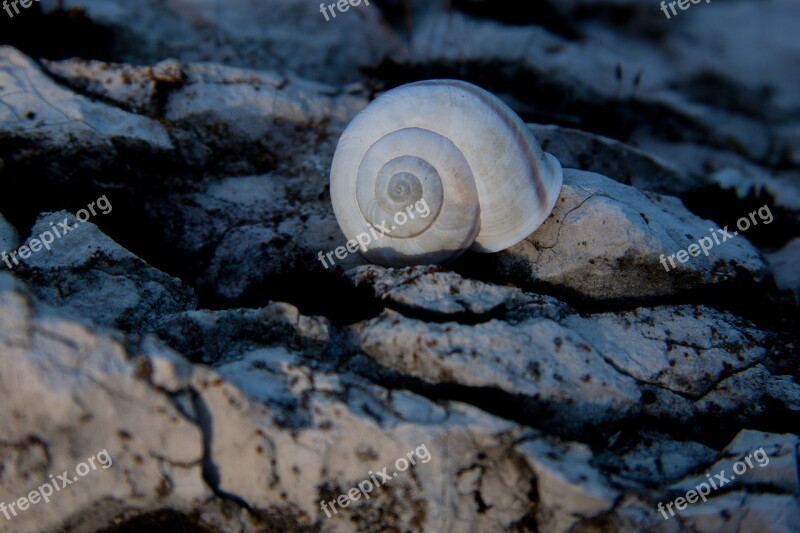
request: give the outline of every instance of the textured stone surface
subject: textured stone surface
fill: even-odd
[[[0,501],[6,505],[105,449],[114,462],[61,489],[50,501],[0,519],[2,531],[324,531],[534,531],[551,532],[660,531],[759,531],[785,533],[799,530],[800,349],[796,271],[800,205],[798,135],[796,1],[700,3],[668,22],[654,5],[631,0],[543,1],[524,11],[514,2],[389,0],[358,6],[326,23],[317,5],[284,0],[258,6],[248,2],[41,0],[21,15],[1,20],[0,50],[0,246],[12,250],[105,193],[114,205],[113,215],[95,217],[9,272],[0,267]],[[450,265],[391,269],[368,265],[356,253],[325,267],[318,256],[346,243],[331,210],[328,182],[331,157],[347,121],[381,92],[409,80],[450,77],[476,82],[509,103],[568,171],[558,205],[544,225],[515,247],[495,255],[467,253]],[[667,272],[660,261],[765,204],[775,220],[758,226]],[[658,509],[761,448],[769,459],[666,520]],[[385,468],[389,481],[330,517],[321,507]],[[424,445],[430,458],[403,472],[395,462]]]
[[[770,265],[774,273],[775,281],[779,288],[786,290],[792,290],[796,295],[800,295],[800,238],[795,238],[779,251],[766,255],[766,258]]]
[[[746,281],[763,279],[767,270],[756,249],[742,236],[733,236],[733,229],[727,229],[731,237],[717,245],[713,240],[708,257],[698,249],[699,257],[690,257],[685,264],[673,259],[675,268],[668,262],[669,272],[660,261],[660,255],[670,256],[709,235],[709,228],[720,229],[711,221],[703,220],[685,209],[676,198],[644,193],[596,174],[567,169],[565,173],[563,189],[554,210],[544,224],[525,240],[497,255],[498,269],[506,275],[516,275],[532,282],[542,282],[598,299],[666,295],[704,285],[734,281],[740,278]]]
[[[0,213],[0,250],[6,252],[14,249],[18,246],[19,240],[16,229],[5,220]],[[4,264],[3,266],[8,266]]]
[[[376,64],[387,51],[401,46],[400,41],[383,25],[381,13],[377,7],[362,5],[327,22],[317,4],[302,4],[292,0],[276,0],[267,5],[254,5],[246,0],[225,1],[221,0],[205,1],[199,7],[176,0],[165,1],[147,0],[133,4],[123,1],[87,0],[67,0],[60,3],[66,8],[81,8],[95,21],[114,31],[117,36],[116,52],[121,59],[134,64],[168,56],[190,61],[210,61],[293,73],[344,83],[358,79],[358,67]],[[56,2],[48,2],[47,9],[57,8]]]
[[[35,161],[37,165],[46,165],[54,182],[62,182],[84,170],[94,170],[109,165],[123,152],[136,150],[145,151],[153,158],[174,148],[166,129],[160,124],[148,118],[90,100],[61,86],[45,75],[34,61],[11,47],[1,47],[0,52],[0,84],[3,104],[0,108],[0,139],[18,150],[10,150],[5,163],[10,166],[22,160]],[[73,166],[78,160],[83,163]]]
[[[80,222],[68,212],[45,213],[33,227],[28,242],[54,227],[64,232],[60,237],[55,239],[49,250],[44,248],[34,253],[18,267],[18,275],[26,281],[40,299],[75,315],[88,318],[99,325],[115,327],[134,332],[151,332],[167,315],[194,308],[196,301],[194,291],[179,280],[155,269],[105,235],[92,222]],[[61,224],[65,224],[72,229],[68,231]]]
[[[549,125],[529,124],[529,128],[545,150],[558,158],[563,167],[589,171],[610,177],[627,185],[632,185],[638,189],[673,195],[682,193],[698,185],[688,175],[665,161],[613,139],[573,129]],[[619,171],[624,168],[624,174]]]

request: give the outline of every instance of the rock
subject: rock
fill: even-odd
[[[796,1],[701,3],[667,21],[655,6],[632,0],[547,0],[526,11],[512,2],[392,0],[360,5],[326,23],[317,5],[278,0],[262,7],[243,0],[161,1],[42,0],[14,19],[0,17],[0,40],[16,47],[0,47],[0,213],[0,245],[15,253],[57,222],[103,193],[114,202],[115,214],[93,218],[0,275],[0,522],[13,531],[529,531],[582,533],[604,531],[795,531],[799,529],[800,368],[794,260],[800,213],[797,74]],[[467,253],[449,265],[391,269],[366,264],[359,255],[324,257],[346,243],[332,211],[328,182],[332,155],[345,124],[374,97],[402,82],[450,76],[475,82],[507,101],[568,170],[557,207],[542,227],[512,249],[496,254]],[[34,510],[8,507],[60,472],[77,473],[102,453],[114,463],[93,469]],[[731,472],[753,461],[734,481],[670,517],[659,510],[720,471]],[[730,224],[766,203],[775,219],[745,231]],[[693,257],[679,252],[703,239],[708,253]],[[373,485],[369,495],[342,496],[367,481]],[[30,240],[20,243],[15,231],[33,226]]]
[[[476,321],[522,313],[556,319],[564,315],[569,307],[553,298],[525,293],[516,288],[501,286],[463,278],[455,273],[443,271],[433,267],[420,266],[406,269],[389,269],[371,265],[354,268],[345,274],[354,286],[370,289],[374,298],[400,311],[407,310],[418,316],[427,313],[444,318]]]
[[[222,311],[196,310],[174,314],[158,327],[158,334],[190,359],[210,364],[232,360],[251,350],[276,344],[300,351],[323,353],[328,350],[331,339],[330,323],[325,319],[301,315],[296,307],[283,303],[272,303],[261,309],[234,309]]]
[[[19,239],[15,228],[5,220],[1,213],[0,216],[0,251],[7,252],[16,249],[19,243]],[[4,264],[0,266],[8,266]]]
[[[751,367],[765,358],[764,337],[752,325],[729,314],[720,313],[709,308],[690,306],[662,306],[651,309],[641,308],[631,312],[599,313],[586,317],[575,315],[566,318],[563,323],[589,340],[592,347],[620,372],[645,383],[653,384],[691,398],[700,398],[727,376]]]
[[[352,325],[350,343],[369,357],[352,361],[350,368],[374,379],[397,379],[396,374],[421,380],[420,388],[448,383],[469,396],[480,390],[490,390],[514,406],[515,417],[535,417],[547,430],[572,437],[586,431],[601,431],[620,421],[641,416],[680,417],[686,422],[711,416],[734,416],[742,425],[763,411],[747,402],[748,391],[757,390],[762,402],[779,402],[788,412],[800,408],[800,388],[784,376],[771,374],[763,365],[769,337],[742,319],[701,306],[663,306],[610,313],[576,314],[557,302],[537,303],[533,295],[508,290],[525,307],[502,310],[487,316],[481,307],[471,308],[461,300],[475,300],[481,284],[460,279],[454,274],[411,267],[404,269],[361,268],[351,273],[353,278],[373,288],[377,296],[401,308],[409,317],[387,309],[378,317]],[[485,287],[485,296],[502,294],[504,287]],[[417,319],[437,318],[437,324]],[[501,310],[509,301],[492,307]],[[433,306],[431,295],[439,295]]]
[[[749,494],[736,491],[722,495],[702,505],[690,505],[682,514],[682,521],[693,530],[704,533],[723,531],[751,531],[780,532],[795,531],[800,525],[800,514],[795,496],[785,495]]]
[[[434,68],[451,71],[503,94],[511,105],[525,117],[535,117],[536,122],[557,123],[623,139],[636,138],[654,130],[661,136],[676,136],[707,145],[731,148],[756,160],[768,158],[771,147],[771,130],[766,125],[731,106],[716,107],[714,98],[695,99],[693,92],[676,90],[674,80],[697,76],[705,72],[706,66],[694,63],[691,73],[659,44],[593,25],[580,29],[594,39],[592,47],[574,35],[566,35],[553,26],[499,24],[492,20],[483,20],[442,9],[421,17],[414,25],[413,41],[409,53],[394,53],[394,67],[415,73]],[[487,75],[486,63],[494,65],[491,74]],[[631,45],[636,47],[636,55],[629,54]],[[530,97],[531,93],[536,94],[535,102]]]
[[[514,425],[459,403],[432,404],[429,400],[401,391],[395,394],[352,376],[325,373],[284,348],[255,350],[219,367],[219,373],[189,363],[151,339],[125,341],[96,332],[38,304],[5,274],[0,274],[0,342],[9,348],[0,351],[0,394],[4,408],[17,413],[0,431],[6,471],[0,483],[0,496],[6,502],[26,493],[48,472],[72,471],[89,454],[105,450],[114,462],[109,468],[92,473],[92,483],[57,499],[37,513],[26,513],[14,518],[16,531],[55,529],[77,523],[91,530],[136,523],[137,517],[154,516],[157,510],[171,509],[175,523],[211,529],[257,531],[277,521],[337,528],[353,519],[374,529],[400,524],[440,530],[451,523],[507,524],[523,518],[529,507],[526,498],[518,498],[488,513],[477,505],[474,491],[459,493],[450,482],[457,474],[485,461],[478,490],[489,491],[518,467],[517,459],[510,455],[520,434]],[[389,479],[378,478],[368,501],[358,502],[328,518],[320,507],[320,499],[333,500],[384,467],[388,468]],[[528,473],[521,471],[515,482],[526,495],[530,487]],[[409,452],[416,464],[407,466]],[[498,450],[484,456],[482,449]]]
[[[767,268],[756,250],[741,236],[724,237],[713,222],[705,221],[689,212],[676,198],[644,193],[596,174],[566,169],[561,195],[554,210],[544,224],[522,242],[497,254],[497,269],[504,275],[520,278],[527,282],[542,283],[595,299],[635,298],[674,294],[702,286],[743,281],[761,282],[767,274]],[[668,259],[673,255],[704,238],[713,246],[707,256],[697,249],[698,257],[689,256],[686,263]],[[709,228],[714,229],[720,243],[713,242]]]
[[[358,346],[378,364],[403,375],[412,376],[430,384],[448,383],[473,390],[496,390],[508,395],[507,402],[519,397],[518,413],[535,416],[543,422],[550,421],[566,434],[573,434],[586,424],[609,423],[636,410],[640,401],[640,393],[635,380],[618,372],[575,332],[547,319],[531,319],[514,326],[494,320],[469,327],[451,323],[432,324],[410,319],[391,311],[386,311],[377,318],[354,326]],[[498,346],[497,339],[504,339]]]
[[[49,250],[45,249],[33,253],[16,268],[17,275],[24,279],[42,301],[66,311],[77,317],[89,318],[97,324],[137,332],[151,332],[168,315],[194,308],[196,300],[193,290],[176,279],[152,267],[105,235],[91,222],[80,222],[72,215],[64,211],[42,215],[32,229],[29,242],[47,232],[53,237],[52,228],[63,231],[62,237],[54,238]],[[69,225],[70,230],[60,224]]]
[[[44,167],[52,183],[64,184],[71,181],[73,185],[87,179],[82,173],[96,173],[99,169],[115,167],[116,159],[122,154],[147,152],[148,156],[156,159],[174,148],[166,129],[153,120],[94,101],[63,88],[47,76],[35,62],[15,49],[3,45],[0,49],[0,85],[3,89],[4,106],[0,107],[0,137],[8,147],[3,149],[3,157],[9,170],[28,164],[41,172]]]
[[[535,475],[537,484],[537,491],[542,495],[541,506],[537,514],[538,521],[544,526],[542,531],[569,531],[580,519],[595,516],[611,510],[619,494],[591,464],[592,452],[585,446],[572,443],[558,443],[554,445],[543,440],[525,443],[519,447]]]
[[[67,0],[57,7],[53,1],[47,10],[59,8],[80,9],[94,22],[113,31],[116,38],[112,52],[116,59],[129,63],[145,63],[171,56],[183,61],[208,61],[266,70],[279,70],[331,82],[346,82],[359,79],[359,67],[373,65],[391,50],[402,47],[400,42],[388,29],[377,6],[361,4],[327,22],[318,5],[300,5],[292,0],[277,0],[268,6],[254,6],[245,0],[223,1],[207,1],[201,6],[188,6],[177,0],[163,2],[148,0],[132,6],[123,1]]]
[[[670,435],[659,432],[644,432],[632,439],[618,436],[611,439],[611,446],[595,455],[596,463],[602,465],[603,470],[613,472],[611,479],[615,485],[628,487],[637,486],[663,486],[692,473],[698,464],[712,462],[718,453],[711,448],[693,440],[675,440]]]
[[[711,186],[716,185],[723,189],[733,189],[740,200],[750,195],[759,196],[764,192],[768,193],[775,205],[795,212],[800,211],[800,187],[797,183],[797,172],[769,168],[763,165],[757,164],[738,154],[728,151],[701,145],[693,142],[678,142],[649,138],[642,138],[637,142],[642,149],[663,159],[669,160],[683,172],[696,177],[697,186]]]
[[[248,294],[256,294],[284,272],[331,272],[366,263],[358,254],[350,254],[346,260],[326,269],[318,259],[318,254],[329,252],[346,242],[327,200],[327,179],[316,173],[298,179],[276,174],[227,178],[210,184],[204,189],[194,193],[181,193],[153,199],[148,209],[149,216],[164,222],[161,228],[167,241],[173,243],[177,251],[201,267],[195,274],[198,285],[224,301],[236,301]]]
[[[0,453],[5,469],[0,485],[0,501],[12,502],[49,481],[48,474],[66,473],[76,486],[67,487],[65,481],[59,481],[60,491],[48,502],[11,517],[15,532],[56,530],[69,524],[103,500],[110,504],[99,511],[93,525],[109,524],[124,511],[133,512],[166,507],[187,513],[214,495],[203,479],[202,431],[175,406],[169,396],[149,385],[140,364],[158,353],[142,353],[143,360],[134,360],[120,339],[94,333],[91,329],[40,306],[7,274],[0,273],[0,380],[0,393],[4,424],[0,425]],[[105,451],[110,459],[85,473],[87,480],[77,476],[78,464]]]
[[[771,253],[765,255],[766,259],[773,271],[776,284],[780,289],[793,291],[796,299],[800,293],[800,238],[795,238],[779,251]]]
[[[75,89],[112,102],[116,105],[155,117],[169,126],[170,136],[175,145],[175,153],[170,154],[170,165],[179,169],[203,169],[205,173],[212,171],[221,176],[263,172],[279,165],[298,173],[298,166],[314,166],[324,154],[325,143],[335,142],[345,123],[367,103],[363,97],[343,93],[339,88],[302,79],[295,75],[282,75],[214,64],[181,63],[174,60],[166,60],[151,66],[137,67],[74,59],[46,63],[49,72]],[[142,163],[133,159],[130,163],[136,168]],[[323,146],[323,154],[316,153]]]
[[[674,490],[685,492],[696,487],[701,483],[708,482],[707,473],[716,481],[723,482],[714,475],[721,473],[724,479],[732,478],[726,483],[731,483],[731,487],[747,487],[756,490],[766,487],[789,494],[796,493],[800,487],[798,468],[797,448],[800,443],[800,438],[794,435],[779,435],[749,430],[744,430],[721,452],[722,458],[706,468],[702,474],[688,477],[673,485]]]
[[[50,74],[82,94],[87,94],[112,103],[136,113],[153,116],[163,113],[163,100],[169,97],[170,92],[177,89],[186,82],[186,78],[183,65],[178,61],[173,59],[164,60],[152,66],[139,66],[73,58],[60,61],[43,60],[42,64]]]
[[[698,182],[691,179],[683,172],[675,168],[670,164],[642,151],[612,139],[578,130],[550,125],[528,124],[528,126],[544,150],[557,157],[563,167],[584,170],[607,176],[627,185],[632,185],[638,189],[673,195],[678,195],[699,186]]]

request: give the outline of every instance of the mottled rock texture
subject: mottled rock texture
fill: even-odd
[[[624,0],[544,1],[525,11],[516,2],[387,0],[352,7],[327,23],[314,2],[43,0],[14,18],[0,16],[0,253],[17,252],[63,220],[75,228],[11,267],[0,261],[0,531],[445,532],[752,531],[786,533],[800,530],[800,332],[798,286],[800,190],[797,1],[699,3],[668,21],[653,3]],[[493,255],[467,253],[450,265],[394,269],[369,265],[357,254],[324,266],[317,257],[346,243],[330,207],[329,168],[338,138],[352,117],[381,92],[405,81],[451,77],[472,81],[496,93],[521,115],[534,135],[566,168],[557,205],[543,225],[517,245]],[[665,269],[671,256],[714,234],[720,239],[704,253]],[[114,209],[78,224],[74,214],[104,194]],[[684,507],[678,500],[719,474],[731,480]],[[52,476],[70,479],[45,501],[23,502]],[[102,452],[111,460],[107,467],[85,466]],[[733,236],[742,217],[757,223]]]

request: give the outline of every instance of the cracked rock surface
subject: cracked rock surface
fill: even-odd
[[[512,2],[387,0],[353,6],[327,22],[316,5],[284,0],[269,3],[206,1],[42,0],[15,17],[0,16],[0,253],[0,331],[0,531],[400,532],[792,532],[800,530],[800,284],[800,184],[798,71],[797,3],[793,1],[701,3],[667,21],[656,6],[630,0],[541,1],[533,13]],[[378,94],[403,82],[447,77],[471,80],[495,93],[523,117],[537,140],[565,166],[561,196],[543,225],[515,246],[495,254],[466,253],[452,264],[389,268],[370,265],[356,253],[324,265],[318,257],[346,243],[330,207],[329,169],[338,138],[350,120]],[[79,211],[104,194],[113,209],[79,221]],[[43,248],[33,242],[62,221],[74,228]],[[59,483],[47,503],[33,493],[49,483]],[[705,238],[707,252],[690,253]]]

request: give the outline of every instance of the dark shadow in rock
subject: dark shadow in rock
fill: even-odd
[[[581,33],[577,25],[573,24],[569,17],[565,16],[548,1],[537,1],[531,9],[522,9],[519,0],[493,0],[489,2],[482,0],[452,0],[452,6],[457,10],[480,19],[493,19],[508,25],[538,25],[555,34],[571,40],[576,40],[581,37]]]
[[[738,220],[766,205],[774,219],[766,225],[759,215],[755,214],[756,226],[750,221],[748,230],[739,232],[756,247],[762,249],[779,249],[800,233],[800,218],[794,213],[775,204],[775,199],[769,192],[762,190],[757,193],[752,188],[745,197],[739,197],[734,189],[724,189],[717,185],[710,185],[684,194],[680,196],[686,207],[698,216],[715,221],[721,228],[727,225],[731,232],[738,230],[736,226]]]
[[[98,533],[138,533],[142,531],[147,531],[151,533],[212,533],[216,530],[209,527],[196,517],[172,510],[167,509],[140,515],[129,519],[115,526],[98,530]]]
[[[45,14],[38,3],[34,3],[30,8],[20,8],[20,13],[9,19],[5,12],[0,13],[0,44],[7,44],[13,46],[35,58],[62,59],[73,57],[102,60],[110,60],[114,39],[113,33],[108,29],[98,25],[87,17],[82,9],[77,8],[53,11]]]

